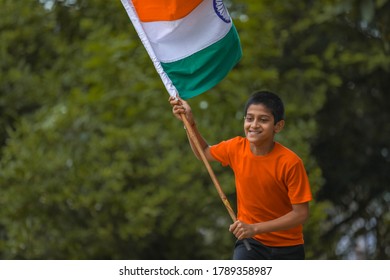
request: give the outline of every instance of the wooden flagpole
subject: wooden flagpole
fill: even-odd
[[[189,134],[190,138],[195,145],[196,148],[202,160],[206,167],[218,193],[230,216],[234,223],[237,219],[236,216],[226,196],[223,191],[211,166],[205,155],[201,146],[196,136],[194,131],[185,114],[181,114],[181,117],[185,127]],[[251,249],[250,245],[247,239],[243,240],[245,246],[248,251],[251,250]]]

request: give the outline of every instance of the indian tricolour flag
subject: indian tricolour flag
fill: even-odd
[[[198,95],[208,90],[221,81],[238,62],[242,54],[239,37],[228,11],[221,0],[121,0],[139,36],[163,81],[170,95],[175,97],[179,95],[184,100]]]

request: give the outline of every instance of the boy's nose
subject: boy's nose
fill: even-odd
[[[252,124],[253,127],[258,127],[260,125],[260,121],[258,120],[254,120]]]

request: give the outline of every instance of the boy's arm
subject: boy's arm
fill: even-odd
[[[296,204],[292,204],[292,210],[286,214],[276,219],[261,223],[254,225],[255,230],[255,234],[278,231],[282,230],[286,230],[304,223],[309,216],[309,204],[307,201],[306,203]]]
[[[169,101],[173,108],[172,111],[176,118],[182,121],[182,117],[186,117],[194,132],[195,136],[199,143],[207,160],[210,161],[215,161],[214,157],[210,154],[210,147],[198,130],[195,121],[193,117],[191,108],[187,102],[181,99],[177,99],[170,97]],[[198,159],[202,159],[198,151],[194,142],[191,138],[189,133],[186,129],[187,136],[191,147],[193,152]]]
[[[254,224],[247,224],[240,221],[237,221],[230,226],[229,230],[239,239],[250,238],[257,234],[286,230],[304,223],[309,216],[309,202],[298,204],[292,204],[292,210],[286,214],[276,219],[265,222]]]
[[[195,122],[191,125],[195,135],[202,149],[205,156],[208,161],[215,161],[214,157],[211,155],[210,151],[210,147],[198,130],[196,126],[196,123]],[[197,149],[195,144],[191,138],[188,130],[186,130],[187,135],[189,143],[193,152],[198,159],[201,160],[201,156]]]

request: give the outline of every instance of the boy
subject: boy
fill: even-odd
[[[228,165],[234,170],[237,198],[237,221],[230,225],[229,230],[239,239],[236,243],[232,259],[305,259],[302,225],[309,216],[309,202],[312,198],[308,178],[302,160],[293,152],[274,140],[275,134],[281,131],[285,125],[284,116],[284,106],[282,101],[276,94],[266,91],[260,91],[255,93],[248,99],[244,111],[244,127],[245,137],[236,137],[212,146],[208,145],[197,129],[190,106],[184,100],[171,98],[169,100],[175,116],[181,120],[180,114],[185,114],[190,124],[191,124],[208,161],[218,161],[224,166]],[[243,239],[248,239],[252,249],[248,251],[243,244]],[[188,137],[193,151],[199,159],[200,156],[190,138]]]

